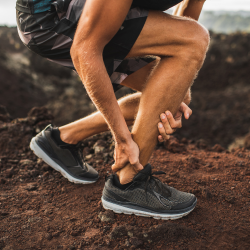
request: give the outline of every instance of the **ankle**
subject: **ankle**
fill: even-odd
[[[60,137],[63,142],[70,144],[76,144],[80,141],[78,140],[74,137],[74,134],[70,133],[70,131],[60,128],[58,128],[60,132]]]
[[[133,180],[134,176],[138,173],[137,172],[130,164],[128,165],[116,173],[118,177],[121,184],[124,185],[129,183]]]

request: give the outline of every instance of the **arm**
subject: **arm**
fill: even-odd
[[[178,4],[174,11],[173,15],[179,16],[183,16],[190,17],[195,20],[198,21],[201,11],[206,0],[184,0],[184,1]]]
[[[116,148],[119,148],[119,153],[116,154],[115,159],[120,165],[124,165],[128,163],[132,164],[136,170],[143,168],[142,167],[139,162],[139,150],[137,145],[133,140],[117,102],[110,79],[107,73],[103,60],[103,50],[105,46],[114,36],[124,21],[133,0],[122,0],[124,1],[111,0],[107,1],[103,0],[87,0],[80,18],[76,32],[71,50],[71,56],[75,67],[90,97],[97,108],[102,114],[110,128],[116,143]]]

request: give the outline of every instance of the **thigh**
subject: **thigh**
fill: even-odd
[[[199,36],[195,34],[199,33],[199,28],[203,29],[197,22],[189,18],[173,16],[163,12],[157,11],[149,11],[149,14],[145,24],[138,38],[126,58],[134,57],[150,55],[161,56],[173,56],[183,48],[183,46],[188,45],[194,39],[199,39]]]

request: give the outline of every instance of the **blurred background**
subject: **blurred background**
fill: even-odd
[[[199,21],[210,30],[211,38],[211,43],[205,63],[196,80],[192,89],[192,104],[193,114],[189,121],[185,121],[182,128],[175,134],[178,137],[207,143],[211,146],[218,143],[227,148],[244,145],[246,136],[249,132],[250,116],[250,85],[249,81],[250,63],[250,0],[207,0]],[[89,99],[77,75],[69,70],[48,61],[29,51],[21,42],[16,31],[15,12],[15,0],[9,0],[0,2],[0,105],[5,106],[12,119],[19,117],[26,117],[29,110],[33,107],[47,106],[55,117],[54,124],[61,125],[73,121],[93,112],[95,108]],[[132,91],[125,88],[116,93],[120,97]]]

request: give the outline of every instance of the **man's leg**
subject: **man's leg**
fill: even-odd
[[[108,130],[107,124],[101,113],[99,111],[86,117],[66,125],[59,128],[60,132],[60,136],[63,141],[70,144],[75,144],[91,136]],[[120,108],[128,126],[133,125],[138,109],[141,95],[141,93],[137,93],[129,95],[122,98],[118,101]],[[148,64],[139,70],[128,76],[122,83],[122,85],[129,87],[141,92],[146,81],[150,73],[155,66],[159,60],[157,60]]]
[[[143,89],[138,112],[132,132],[134,141],[138,144],[140,151],[140,164],[146,165],[152,153],[157,141],[157,125],[160,120],[160,114],[167,110],[175,114],[187,91],[191,85],[204,60],[209,42],[209,36],[206,30],[193,20],[183,18],[179,18],[167,15],[163,13],[153,11],[150,13],[145,25],[138,39],[127,57],[150,55],[161,56],[161,61],[153,71]],[[130,182],[136,173],[132,166],[129,165],[117,172],[122,184]],[[113,169],[115,171],[119,170],[121,166],[114,166]]]

